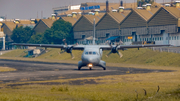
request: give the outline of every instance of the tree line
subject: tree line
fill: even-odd
[[[60,44],[64,43],[61,41],[64,39],[66,39],[67,43],[72,44],[73,42],[74,37],[73,34],[72,24],[63,20],[60,19],[60,20],[55,21],[52,26],[51,28],[45,29],[47,30],[43,33],[34,33],[34,31],[29,27],[28,26],[23,28],[23,26],[18,27],[13,30],[13,34],[11,36],[11,40],[12,38],[13,42],[18,43],[24,43],[41,44]]]

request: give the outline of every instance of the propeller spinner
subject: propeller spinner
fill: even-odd
[[[61,49],[61,52],[58,54],[61,54],[65,52],[70,53],[71,54],[71,58],[74,59],[75,58],[73,54],[72,53],[72,48],[76,45],[74,45],[70,47],[68,46],[65,39],[63,39],[63,41],[65,45],[66,46],[64,50]]]
[[[110,57],[108,56],[112,53],[117,53],[119,55],[120,59],[123,55],[122,53],[118,51],[118,48],[117,47],[121,44],[117,44],[114,48],[109,42],[109,46],[111,47],[111,51],[106,55],[106,57]]]

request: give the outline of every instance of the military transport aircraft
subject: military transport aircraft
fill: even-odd
[[[120,53],[118,51],[118,50],[122,50],[126,48],[135,48],[152,47],[156,47],[167,46],[171,46],[169,45],[109,45],[111,46],[107,45],[74,45],[76,46],[72,45],[61,45],[45,44],[29,44],[13,43],[13,45],[28,46],[43,47],[56,48],[60,48],[65,49],[64,51],[71,54],[72,58],[74,58],[73,54],[72,53],[72,49],[77,50],[84,50],[84,51],[81,58],[82,60],[78,62],[78,70],[79,70],[84,66],[88,66],[90,70],[91,70],[93,66],[99,66],[103,68],[105,71],[106,69],[106,62],[101,60],[103,54],[103,50],[111,50],[109,54],[114,53]],[[121,58],[121,55],[119,54],[120,56]]]
[[[87,66],[88,66],[90,70],[91,70],[93,66],[98,66],[102,67],[105,71],[106,69],[106,62],[101,60],[103,54],[103,50],[111,50],[109,54],[106,56],[108,56],[112,53],[117,53],[121,58],[122,56],[122,54],[117,50],[123,50],[127,48],[136,48],[140,49],[138,48],[149,47],[156,47],[167,46],[171,46],[169,45],[118,45],[120,44],[114,45],[110,45],[112,44],[106,45],[95,45],[95,36],[93,39],[93,45],[67,45],[65,42],[65,45],[61,45],[45,44],[31,44],[17,43],[13,43],[13,45],[26,46],[44,47],[49,48],[60,48],[65,50],[61,52],[63,53],[64,52],[70,53],[73,59],[74,57],[72,53],[72,50],[84,50],[81,58],[82,60],[78,62],[78,69],[79,71],[82,67]],[[95,35],[95,20],[94,22],[94,37]]]

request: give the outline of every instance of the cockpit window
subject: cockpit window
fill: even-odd
[[[88,51],[90,52],[85,52],[85,55],[98,55],[98,53],[94,51]]]
[[[88,55],[88,52],[85,52],[86,55]]]

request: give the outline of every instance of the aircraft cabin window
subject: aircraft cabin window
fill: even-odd
[[[86,52],[83,54],[88,55],[99,55],[97,54],[99,53],[95,52],[89,51],[91,52]]]
[[[86,55],[88,55],[88,52],[85,52]]]
[[[93,55],[96,55],[96,52],[93,52]]]

